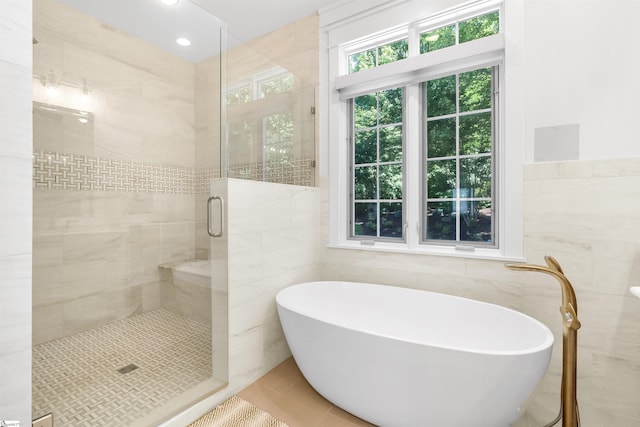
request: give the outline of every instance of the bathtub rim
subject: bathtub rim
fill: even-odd
[[[276,294],[276,304],[278,309],[282,308],[294,313],[307,317],[319,322],[346,330],[363,333],[387,339],[436,348],[445,350],[466,352],[476,354],[502,356],[516,356],[533,354],[553,349],[555,337],[550,328],[537,319],[520,311],[496,304],[454,295],[412,288],[372,283],[344,281],[327,280],[325,281],[314,281],[295,284],[282,289]],[[299,310],[293,309],[290,304],[283,304],[283,300],[286,296],[287,290],[311,285],[325,284],[329,283],[353,285],[371,286],[398,289],[405,291],[425,292],[429,294],[441,295],[453,299],[469,301],[477,304],[494,307],[508,312],[535,324],[544,334],[544,339],[542,343],[525,349],[517,350],[488,350],[471,347],[467,347],[429,343],[413,339],[399,338],[393,335],[348,327]]]

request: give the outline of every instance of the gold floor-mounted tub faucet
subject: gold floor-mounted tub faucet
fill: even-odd
[[[542,266],[526,264],[506,264],[507,268],[514,270],[534,271],[549,274],[555,277],[560,282],[562,293],[562,304],[560,308],[563,324],[563,349],[562,370],[561,405],[562,427],[578,427],[580,423],[577,395],[577,331],[581,326],[578,316],[578,308],[574,289],[557,261],[552,256],[544,256],[547,266]],[[554,425],[557,421],[549,425]]]

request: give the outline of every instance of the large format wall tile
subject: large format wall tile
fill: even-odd
[[[3,129],[0,133],[0,155],[26,158],[32,156],[30,144],[22,144],[18,142],[31,137],[31,103],[14,101],[31,90],[31,80],[25,67],[4,61],[0,58],[0,102],[0,125]],[[4,46],[4,27],[0,27],[0,51]]]
[[[8,157],[0,154],[0,181],[2,185],[0,189],[0,228],[1,241],[0,246],[0,257],[5,256],[31,253],[31,224],[32,207],[30,195],[30,172],[31,158]]]
[[[33,14],[34,32],[40,43],[34,46],[34,69],[33,90],[36,101],[91,112],[91,127],[79,127],[76,117],[54,112],[38,114],[34,129],[34,150],[28,152],[29,163],[33,155],[34,214],[33,223],[35,255],[33,289],[34,321],[38,329],[33,341],[38,343],[161,306],[162,278],[158,265],[195,257],[194,197],[196,189],[194,111],[194,65],[159,50],[54,0],[37,0]],[[62,81],[58,96],[51,98],[44,90],[39,78],[50,71]],[[90,100],[83,105],[79,96],[85,81],[89,90]]]
[[[320,204],[320,189],[297,186],[229,179],[228,212],[228,249],[230,382],[235,385],[248,383],[266,372],[290,354],[284,338],[273,302],[278,290],[293,284],[313,280],[318,277],[322,249],[321,218],[311,212]],[[306,222],[294,217],[293,212],[299,213],[309,212]]]
[[[29,219],[32,213],[32,206],[30,190],[30,170],[32,146],[31,129],[31,108],[30,85],[32,72],[31,45],[31,1],[11,0],[1,0],[0,5],[0,270],[0,300],[4,301],[0,322],[0,415],[2,419],[18,420],[21,425],[29,425],[31,418],[31,277],[32,252],[31,241],[32,231]]]

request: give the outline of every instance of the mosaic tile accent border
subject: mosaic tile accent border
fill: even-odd
[[[100,158],[89,156],[38,151],[34,153],[34,171],[33,176],[34,188],[70,190],[142,192],[148,192],[192,194],[195,184],[195,171],[192,169],[141,163],[122,160]]]
[[[187,194],[208,194],[210,179],[220,177],[220,170],[216,168],[202,170],[95,157],[91,156],[39,151],[35,151],[33,158],[33,189],[46,189],[88,191],[141,192]],[[310,159],[297,159],[290,163],[252,163],[233,165],[229,166],[228,177],[235,178],[307,186],[314,186],[314,161]]]
[[[310,159],[296,159],[289,163],[272,162],[264,163],[257,163],[230,165],[228,175],[231,178],[287,184],[305,186],[313,186],[315,173],[314,168],[314,161]]]

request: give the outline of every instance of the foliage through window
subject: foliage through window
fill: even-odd
[[[403,214],[403,94],[402,88],[396,88],[356,97],[352,102],[353,132],[352,174],[353,178],[352,237],[367,236],[393,238],[402,238]]]
[[[226,97],[229,110],[229,156],[231,163],[243,163],[260,162],[265,165],[261,170],[263,181],[268,177],[274,178],[270,170],[275,167],[281,170],[283,165],[293,167],[294,161],[294,118],[288,103],[282,103],[270,98],[279,95],[291,94],[294,90],[294,75],[279,67],[256,76],[249,81],[231,88],[227,92]]]
[[[496,167],[498,108],[497,98],[501,59],[502,52],[497,58],[481,64],[466,61],[453,56],[448,73],[426,70],[424,75],[387,90],[390,75],[381,79],[381,89],[361,91],[349,99],[350,123],[350,147],[349,239],[406,242],[407,217],[416,218],[417,244],[454,246],[461,244],[477,247],[496,248],[497,214],[496,210],[497,176]],[[478,14],[428,28],[422,24],[407,38],[384,44],[374,44],[368,48],[347,55],[349,74],[410,57],[409,51],[425,56],[434,51],[498,34],[500,30],[499,10]],[[420,108],[410,108],[411,100],[420,97]],[[408,151],[421,154],[412,158],[405,156]],[[408,170],[416,170],[415,175],[408,175]]]
[[[425,119],[424,146],[426,179],[423,227],[426,231],[423,240],[434,240],[493,243],[493,200],[492,196],[493,168],[493,126],[495,116],[493,106],[493,68],[489,67],[427,81],[423,85],[426,112]]]
[[[358,71],[397,61],[406,58],[408,53],[408,39],[404,39],[386,44],[350,55],[348,59],[349,61],[349,73],[354,73]]]
[[[499,33],[499,15],[498,10],[490,13],[468,19],[425,32],[420,35],[420,52],[421,54],[452,46],[493,35]]]
[[[293,75],[290,73],[286,73],[261,82],[260,81],[258,90],[259,94],[259,98],[265,98],[271,95],[290,92],[293,90]]]

